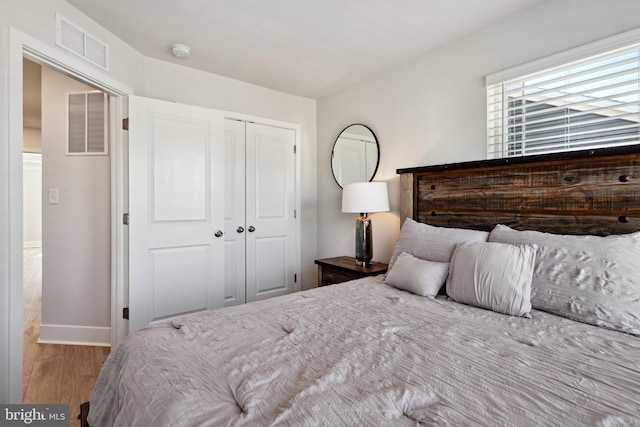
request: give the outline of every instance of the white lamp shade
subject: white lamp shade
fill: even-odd
[[[384,212],[389,211],[389,200],[386,182],[359,182],[344,185],[342,195],[342,213],[361,213]]]

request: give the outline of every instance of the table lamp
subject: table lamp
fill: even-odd
[[[359,183],[344,184],[342,196],[342,213],[361,213],[356,221],[355,244],[355,254],[356,262],[362,265],[366,265],[372,260],[372,225],[371,218],[367,217],[368,213],[389,211],[389,200],[386,182],[357,182]]]

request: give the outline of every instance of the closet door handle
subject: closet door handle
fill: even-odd
[[[238,232],[236,233],[242,233],[244,232],[244,228],[241,226],[239,226],[236,231]]]
[[[220,230],[217,230],[214,234],[214,235],[216,238],[220,238],[224,233]]]
[[[255,227],[253,226],[249,226],[248,229],[249,232],[253,232],[255,231]]]

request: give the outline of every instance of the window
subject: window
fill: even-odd
[[[629,145],[640,143],[640,43],[635,43],[578,59],[538,71],[507,78],[493,75],[487,78],[488,146],[488,158],[497,158]]]
[[[68,98],[68,136],[67,155],[104,155],[108,154],[108,98],[106,94],[101,92],[86,92],[82,93],[69,93]]]

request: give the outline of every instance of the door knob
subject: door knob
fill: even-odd
[[[217,230],[214,234],[214,235],[216,238],[220,238],[224,234],[221,230]]]
[[[249,232],[253,232],[255,231],[255,227],[253,226],[249,226],[248,229]]]
[[[237,233],[241,233],[244,232],[244,228],[241,226],[240,225],[237,229]]]

